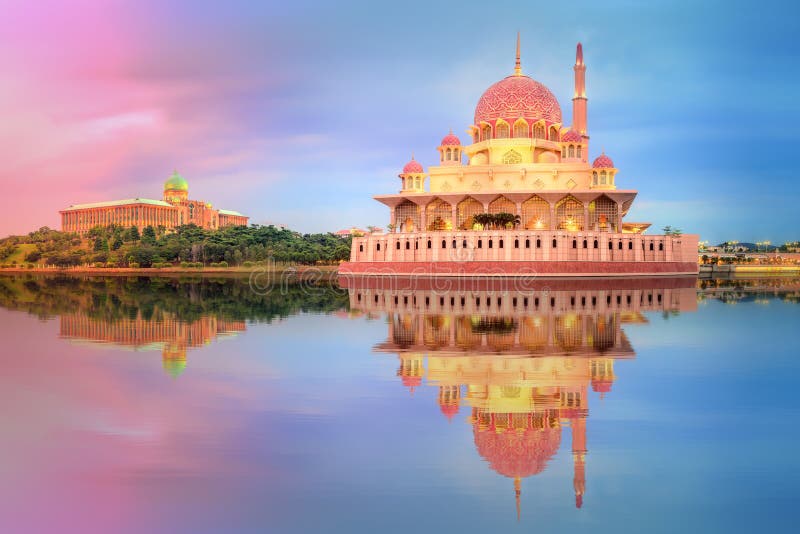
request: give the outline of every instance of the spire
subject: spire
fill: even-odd
[[[518,32],[516,46],[516,58],[514,74],[516,76],[522,76],[521,68],[520,45],[520,32]]]
[[[521,483],[520,478],[518,475],[514,480],[515,496],[517,516],[517,520],[520,521],[521,513],[521,505],[520,501],[521,493]]]
[[[576,55],[576,65],[582,65],[583,63],[583,56],[582,45],[580,42],[577,44]]]

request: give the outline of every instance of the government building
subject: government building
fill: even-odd
[[[580,42],[577,46],[572,101],[572,125],[565,125],[560,104],[548,87],[521,72],[519,36],[514,72],[488,88],[478,100],[466,144],[450,131],[438,145],[438,164],[426,168],[412,157],[399,174],[400,193],[374,197],[389,209],[388,233],[353,238],[350,262],[341,265],[341,274],[414,274],[440,276],[459,276],[471,274],[569,276],[608,276],[697,274],[697,235],[645,235],[650,223],[625,220],[638,192],[624,186],[612,157],[602,152],[592,159],[587,115],[586,67]]]
[[[83,234],[96,226],[118,225],[128,227],[136,226],[141,231],[147,226],[162,226],[168,230],[179,226],[193,224],[205,229],[216,229],[228,226],[247,226],[249,218],[239,212],[213,208],[211,203],[188,199],[188,183],[176,170],[164,184],[163,200],[139,198],[74,205],[60,212],[62,224],[62,231]]]

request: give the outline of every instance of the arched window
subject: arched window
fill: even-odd
[[[538,196],[534,195],[522,203],[521,223],[523,228],[531,230],[545,230],[550,228],[550,206],[547,201]]]
[[[617,227],[618,212],[617,203],[604,195],[589,204],[589,229],[600,231],[614,232],[618,231]]]
[[[562,158],[566,158],[567,156],[567,148],[566,146],[562,146]]]
[[[513,150],[510,150],[503,155],[503,164],[517,164],[521,163],[522,159],[521,155],[517,151]]]
[[[516,138],[524,138],[528,137],[528,123],[521,119],[514,123],[514,127],[513,136]]]
[[[408,200],[403,200],[395,209],[395,226],[400,229],[401,232],[413,232],[419,230],[420,219],[418,206]]]
[[[575,149],[574,145],[570,145],[568,150],[568,154],[570,158],[576,157],[575,156]]]
[[[449,147],[446,151],[446,160],[449,161],[451,160],[452,156],[452,151]]]
[[[422,178],[418,177],[415,179],[416,183],[416,188],[419,189],[421,188],[421,179]]]
[[[509,138],[509,128],[507,123],[498,121],[496,124],[496,138],[500,139]]]
[[[453,160],[456,161],[460,161],[460,152],[458,149],[454,149],[453,152]]]
[[[600,176],[600,184],[602,185],[606,185],[607,181],[607,175],[606,171],[601,171]]]
[[[546,135],[546,130],[544,125],[540,124],[535,124],[533,128],[533,137],[539,139],[545,139]]]
[[[507,213],[516,215],[516,204],[505,197],[501,196],[494,200],[489,204],[488,213],[492,214]]]
[[[582,146],[580,145],[578,145],[576,149],[576,156],[577,158],[581,158],[582,156]]]
[[[592,181],[593,185],[598,185],[598,176],[596,171],[595,170],[592,174]]]
[[[483,205],[472,197],[468,197],[457,204],[457,229],[469,230],[472,229],[474,215],[484,212]]]
[[[429,231],[444,231],[453,229],[452,218],[452,205],[438,198],[436,198],[426,205],[426,219]]]
[[[559,133],[558,128],[554,127],[552,127],[550,131],[550,140],[555,141],[559,141]]]
[[[484,140],[489,140],[492,138],[491,133],[491,126],[487,124],[481,128],[481,139]]]
[[[560,200],[556,205],[556,213],[557,229],[572,231],[584,230],[584,205],[573,196],[569,195]]]

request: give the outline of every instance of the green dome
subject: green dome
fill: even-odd
[[[171,190],[188,191],[188,182],[175,170],[166,182],[165,181],[164,188],[166,190]]]

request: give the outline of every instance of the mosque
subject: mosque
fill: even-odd
[[[410,392],[426,386],[438,388],[438,406],[445,418],[452,422],[459,416],[471,426],[475,451],[491,470],[512,480],[518,517],[521,512],[522,482],[543,472],[560,451],[563,429],[569,428],[575,507],[582,508],[587,489],[586,471],[588,454],[587,427],[591,392],[601,399],[610,394],[616,379],[615,362],[635,359],[635,353],[622,327],[626,324],[647,323],[646,312],[670,313],[695,311],[698,303],[692,278],[645,278],[611,279],[582,279],[542,280],[539,285],[520,292],[512,283],[481,288],[473,284],[443,291],[434,280],[425,288],[400,287],[387,278],[384,282],[349,280],[350,309],[373,315],[387,314],[388,339],[374,347],[376,352],[396,355],[399,361],[397,376]]]
[[[205,229],[216,229],[228,226],[247,226],[249,217],[235,211],[212,208],[212,203],[188,199],[188,183],[176,170],[164,184],[163,200],[139,198],[74,205],[60,212],[62,223],[62,231],[83,234],[96,226],[105,226],[113,224],[128,227],[136,226],[141,231],[147,226],[162,226],[167,230],[183,225],[194,224]]]
[[[586,66],[581,43],[577,45],[572,103],[572,125],[565,125],[559,101],[545,85],[522,73],[519,35],[514,73],[490,86],[478,100],[466,145],[453,131],[444,136],[438,147],[438,164],[426,168],[412,157],[399,174],[400,192],[374,197],[389,208],[389,233],[374,233],[353,239],[350,262],[341,265],[340,273],[418,274],[452,276],[486,273],[505,275],[534,274],[549,276],[578,275],[601,275],[605,276],[697,274],[697,235],[645,235],[650,223],[624,220],[638,192],[623,186],[613,159],[603,151],[592,159],[587,114]]]

